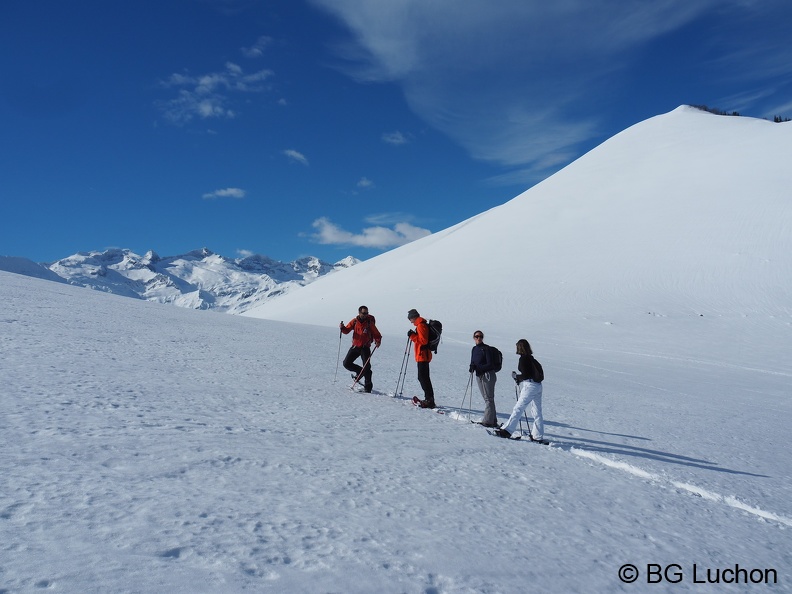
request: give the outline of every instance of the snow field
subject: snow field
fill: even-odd
[[[631,590],[617,579],[623,563],[670,563],[775,567],[782,576],[776,590],[789,591],[789,460],[784,439],[790,404],[776,398],[787,382],[784,374],[752,376],[753,415],[734,417],[739,398],[742,372],[724,365],[715,377],[696,361],[665,361],[661,369],[643,355],[548,344],[537,354],[546,369],[545,410],[550,447],[491,438],[481,427],[413,407],[406,399],[352,393],[343,368],[334,383],[338,330],[191,311],[124,299],[0,272],[2,391],[0,527],[0,588],[8,591],[119,592],[315,591],[320,592],[505,592],[524,588],[576,592]],[[431,368],[439,403],[455,409],[462,402],[470,346],[448,336]],[[387,334],[373,364],[375,389],[393,392],[406,339]],[[505,421],[515,397],[508,373],[501,373],[496,390],[499,418]],[[741,425],[765,437],[765,448],[747,448],[728,434]],[[409,366],[404,397],[418,392],[413,362]],[[729,497],[768,514],[763,517],[730,504]],[[473,392],[473,414],[480,413],[480,394]],[[709,591],[688,581],[674,588]],[[503,348],[508,371],[517,358]]]

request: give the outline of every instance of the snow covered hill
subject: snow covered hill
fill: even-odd
[[[50,270],[46,264],[38,263],[22,257],[0,256],[0,270],[37,278],[58,282],[66,282],[65,279]]]
[[[26,266],[21,266],[22,258],[0,258],[0,270],[65,281],[77,285],[128,297],[132,297],[195,309],[210,309],[231,313],[239,313],[307,284],[326,274],[350,267],[359,262],[350,256],[334,264],[323,262],[313,257],[306,257],[287,263],[276,261],[265,256],[255,255],[237,259],[229,259],[204,248],[183,255],[161,258],[151,250],[142,257],[126,249],[112,249],[104,251],[81,252],[46,266],[26,261]],[[40,271],[45,266],[49,273]]]
[[[333,326],[342,318],[351,317],[360,303],[368,305],[385,331],[407,330],[406,312],[411,308],[445,323],[445,340],[467,341],[477,327],[509,350],[520,336],[539,343],[574,343],[685,357],[724,357],[734,364],[779,365],[788,367],[779,353],[767,352],[762,343],[792,345],[792,169],[788,163],[792,150],[792,123],[775,123],[750,118],[717,116],[687,106],[644,121],[618,134],[551,177],[512,200],[453,227],[371,259],[351,269],[323,279],[295,293],[271,301],[244,314],[256,317]],[[733,340],[723,343],[712,339],[724,328],[731,329]],[[631,328],[630,335],[614,332],[614,325]]]

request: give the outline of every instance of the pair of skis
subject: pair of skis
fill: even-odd
[[[524,441],[546,445],[550,445],[552,443],[549,441],[544,439],[538,440],[533,439],[529,436]],[[515,441],[521,440],[523,436],[519,435],[516,436],[512,435],[513,436],[507,439]],[[492,436],[501,437],[496,434],[494,430],[487,428],[487,433]]]

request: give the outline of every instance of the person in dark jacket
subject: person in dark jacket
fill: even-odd
[[[494,432],[497,436],[509,439],[517,427],[521,416],[530,404],[531,414],[534,420],[530,430],[530,440],[535,441],[543,441],[542,388],[542,382],[544,378],[543,370],[539,362],[534,359],[531,347],[527,340],[521,338],[516,345],[516,354],[520,355],[518,366],[519,372],[512,372],[512,376],[520,388],[520,394],[507,423]]]
[[[497,379],[491,352],[487,345],[483,342],[484,336],[482,331],[476,330],[472,336],[476,344],[472,348],[469,370],[471,374],[475,373],[478,386],[485,404],[484,414],[480,424],[486,427],[497,427],[497,417],[494,396],[495,383]]]
[[[371,345],[373,341],[377,348],[381,345],[382,335],[377,328],[374,316],[369,315],[368,307],[360,305],[358,315],[347,324],[341,322],[339,326],[342,333],[346,334],[353,332],[352,344],[343,362],[343,367],[352,372],[357,379],[363,370],[365,392],[371,392],[373,388],[371,361]],[[363,366],[359,365],[354,362],[360,356]]]
[[[418,380],[424,392],[424,400],[419,400],[418,403],[423,408],[436,408],[433,388],[430,377],[430,371],[429,364],[432,359],[432,352],[429,347],[429,328],[428,323],[414,308],[408,311],[408,320],[415,326],[416,330],[410,329],[407,334],[409,339],[414,343],[414,354],[417,365],[417,370]]]

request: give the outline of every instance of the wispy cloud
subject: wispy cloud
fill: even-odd
[[[460,144],[475,158],[536,174],[561,158],[543,162],[549,155],[578,156],[581,144],[600,134],[599,111],[591,106],[606,102],[620,73],[627,72],[647,44],[715,11],[756,12],[763,3],[740,0],[658,0],[654,2],[624,2],[620,0],[565,0],[559,3],[536,0],[432,0],[404,0],[389,3],[364,0],[309,0],[345,23],[353,36],[348,44],[337,47],[341,70],[360,81],[388,81],[400,85],[413,112]],[[399,143],[399,134],[382,136],[385,142]],[[785,4],[779,0],[768,2],[776,9]],[[787,50],[783,60],[788,68],[790,54]]]
[[[409,141],[405,135],[399,131],[394,131],[396,132],[384,133],[381,137],[384,142],[393,145],[397,146],[407,144]]]
[[[771,118],[777,116],[784,116],[784,114],[792,114],[792,100],[785,103],[777,105],[773,105],[766,113],[765,117]],[[784,117],[790,117],[789,115]]]
[[[310,165],[308,159],[301,153],[295,150],[291,149],[283,150],[282,154],[289,158],[292,161],[306,166]]]
[[[240,48],[243,55],[249,58],[256,58],[260,57],[264,54],[264,50],[273,42],[272,38],[267,36],[260,36],[252,46]]]
[[[374,226],[365,228],[359,233],[355,233],[342,229],[325,217],[313,221],[313,227],[318,231],[311,237],[319,243],[329,245],[341,245],[386,250],[406,244],[431,234],[429,230],[417,227],[407,222],[400,222],[393,224],[392,228],[381,226]]]
[[[177,90],[177,97],[159,103],[165,118],[173,123],[183,124],[197,117],[201,119],[216,118],[235,118],[237,113],[233,106],[233,96],[245,93],[261,93],[268,90],[264,83],[274,74],[271,70],[264,69],[248,74],[238,65],[228,61],[222,71],[199,75],[175,73],[162,83],[163,87]]]
[[[223,189],[219,189],[212,192],[203,194],[202,199],[209,200],[221,198],[228,198],[241,199],[245,197],[246,191],[239,188],[227,188]]]
[[[370,214],[365,217],[364,220],[367,224],[380,226],[389,225],[394,225],[402,223],[412,223],[414,216],[407,213],[393,211],[395,212],[387,212]]]
[[[357,187],[361,189],[369,189],[374,187],[374,183],[369,179],[365,177],[362,177],[357,183]]]

